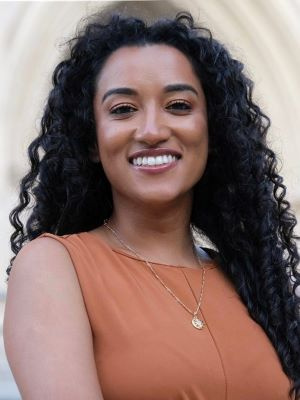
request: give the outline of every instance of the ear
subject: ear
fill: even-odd
[[[92,162],[97,163],[101,162],[100,161],[99,151],[98,148],[97,144],[93,144],[95,145],[91,147],[89,147],[89,158]]]

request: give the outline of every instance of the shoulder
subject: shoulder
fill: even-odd
[[[8,313],[12,320],[20,318],[20,313],[28,308],[30,312],[34,309],[33,305],[39,304],[41,309],[49,309],[50,304],[57,304],[68,301],[74,310],[82,305],[82,301],[80,287],[74,266],[68,251],[62,243],[49,237],[38,237],[24,245],[15,258],[12,267],[8,282],[7,292],[6,311],[12,311]]]
[[[8,284],[3,330],[5,348],[8,360],[18,386],[25,398],[46,398],[43,394],[47,393],[47,398],[76,399],[83,398],[100,399],[99,388],[94,360],[91,329],[80,287],[72,262],[68,252],[62,243],[50,237],[38,237],[25,245],[19,252],[14,260]]]
[[[81,303],[81,298],[80,288],[76,273],[70,256],[66,248],[60,242],[49,237],[38,237],[24,245],[14,260],[8,282],[7,293],[6,311],[13,310],[11,314],[13,319],[20,317],[20,314],[24,308],[39,304],[41,308],[49,308],[50,302],[58,304],[67,300],[75,307]]]
[[[14,260],[9,281],[23,275],[34,277],[34,275],[38,275],[45,278],[44,272],[48,271],[50,273],[60,272],[60,274],[66,273],[68,274],[72,273],[72,262],[68,252],[63,243],[63,238],[50,234],[44,234],[48,236],[40,236],[24,245],[19,252]]]

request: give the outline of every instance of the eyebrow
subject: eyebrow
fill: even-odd
[[[167,93],[174,92],[189,91],[197,95],[198,96],[199,95],[196,89],[192,86],[188,84],[169,84],[171,85],[167,85],[164,89],[164,92]],[[122,87],[118,88],[113,88],[107,91],[104,95],[102,99],[102,104],[106,99],[106,98],[112,95],[119,94],[127,95],[131,96],[135,96],[139,93],[135,90],[127,87]]]
[[[197,95],[197,96],[199,95],[196,89],[192,86],[188,84],[170,84],[172,85],[168,85],[164,88],[164,92],[168,93],[172,92],[183,91],[190,91]]]

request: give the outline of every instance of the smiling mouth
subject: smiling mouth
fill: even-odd
[[[167,165],[175,162],[181,158],[180,156],[168,154],[163,154],[163,155],[143,157],[136,157],[129,160],[129,162],[133,165],[137,167],[154,167]]]

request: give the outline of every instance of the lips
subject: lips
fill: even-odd
[[[129,162],[132,163],[134,158],[135,159],[139,157],[154,157],[162,155],[169,155],[174,156],[178,159],[182,158],[181,157],[181,153],[176,150],[168,148],[157,148],[153,149],[143,149],[135,152],[131,154],[128,158]]]

